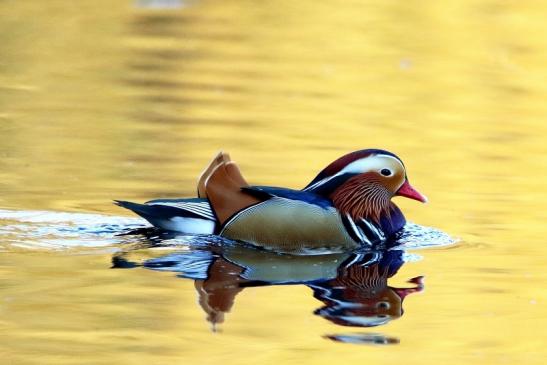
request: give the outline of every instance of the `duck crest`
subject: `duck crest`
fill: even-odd
[[[336,189],[330,196],[335,207],[343,214],[348,214],[355,222],[364,219],[379,224],[383,217],[390,219],[390,212],[391,204],[390,200],[391,196],[388,190],[380,184],[379,180],[374,173],[366,173],[352,177]]]

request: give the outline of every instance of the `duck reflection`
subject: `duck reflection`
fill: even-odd
[[[385,324],[402,316],[403,312],[402,304],[405,297],[412,293],[423,291],[423,281],[421,276],[410,279],[409,282],[414,283],[415,287],[403,288],[394,288],[387,284],[388,278],[394,276],[403,263],[403,251],[387,251],[382,253],[375,253],[373,258],[367,259],[366,255],[356,255],[353,262],[346,266],[342,264],[339,268],[337,277],[330,280],[307,284],[314,290],[314,297],[323,302],[324,306],[318,309],[314,313],[323,317],[338,325],[357,327],[371,327]]]
[[[226,319],[226,314],[233,308],[237,295],[248,287],[279,285],[305,285],[312,289],[314,297],[324,304],[313,313],[337,325],[356,327],[370,327],[383,325],[403,315],[403,302],[406,296],[423,290],[422,276],[409,279],[412,286],[401,288],[389,286],[388,279],[395,275],[404,263],[404,252],[400,250],[387,250],[352,253],[323,254],[310,256],[299,256],[283,255],[235,245],[233,246],[210,246],[179,252],[174,252],[158,257],[144,260],[140,265],[128,260],[128,253],[118,255],[113,258],[114,267],[121,268],[140,266],[154,270],[176,272],[181,277],[193,280],[198,296],[198,302],[215,332]],[[359,335],[358,342],[387,343],[397,343],[392,339],[375,334],[373,339],[363,339],[363,335]],[[331,335],[325,336],[335,341],[355,340],[355,336]]]

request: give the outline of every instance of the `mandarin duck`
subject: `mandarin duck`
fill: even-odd
[[[394,153],[378,149],[365,149],[346,154],[328,165],[303,190],[275,187],[249,185],[241,174],[239,168],[226,153],[220,152],[198,178],[197,198],[181,199],[155,199],[142,204],[116,200],[115,203],[136,213],[158,228],[190,234],[214,234],[234,240],[242,241],[266,249],[285,252],[305,252],[309,249],[350,250],[365,246],[370,247],[385,243],[394,237],[405,225],[406,221],[401,211],[390,199],[395,196],[402,196],[422,202],[428,200],[409,184],[404,164]]]

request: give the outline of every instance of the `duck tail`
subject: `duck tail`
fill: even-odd
[[[213,234],[216,226],[216,220],[207,201],[202,199],[198,200],[194,199],[181,199],[179,200],[162,200],[152,201],[142,204],[119,200],[114,200],[114,204],[129,210],[145,219],[154,226],[166,230],[191,234]]]

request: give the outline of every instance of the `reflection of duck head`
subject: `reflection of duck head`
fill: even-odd
[[[387,285],[388,278],[394,275],[402,264],[402,251],[389,251],[384,253],[382,257],[373,262],[369,260],[364,263],[358,260],[349,266],[340,268],[338,276],[334,279],[311,285],[314,292],[314,296],[325,304],[322,308],[316,310],[315,313],[339,325],[358,327],[369,327],[381,325],[398,318],[403,315],[402,303],[404,298],[411,293],[418,292],[424,289],[421,276],[410,280],[418,286],[411,288],[394,288]]]

